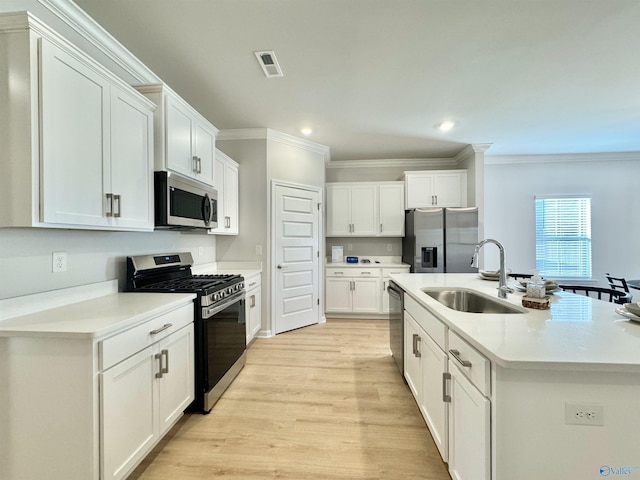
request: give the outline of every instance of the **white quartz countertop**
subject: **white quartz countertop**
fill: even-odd
[[[327,262],[325,266],[328,268],[373,268],[371,267],[380,268],[394,268],[405,267],[409,269],[410,265],[399,262],[395,262],[383,263],[384,262],[376,263],[372,260],[371,263],[360,263],[362,262],[354,263],[341,262],[337,263]]]
[[[511,368],[571,369],[603,371],[640,371],[640,324],[628,320],[614,312],[620,305],[565,292],[557,292],[550,296],[551,308],[546,310],[529,309],[522,307],[521,299],[524,293],[516,291],[505,300],[497,298],[497,282],[481,280],[476,274],[393,274],[392,279],[410,295],[491,360],[501,366]],[[459,312],[444,306],[421,290],[426,287],[457,287],[473,289],[520,307],[528,313],[521,314],[484,314]],[[516,281],[510,280],[511,287]]]
[[[169,311],[192,302],[196,294],[168,293],[114,293],[100,297],[10,318],[0,321],[0,337],[15,336],[73,338],[94,338],[105,337],[127,329]]]

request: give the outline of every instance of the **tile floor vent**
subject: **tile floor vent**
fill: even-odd
[[[282,77],[283,73],[281,68],[273,51],[257,51],[259,52],[254,52],[263,71],[266,77]]]

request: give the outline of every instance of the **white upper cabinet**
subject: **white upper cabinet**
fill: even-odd
[[[446,171],[420,171],[404,172],[405,176],[406,209],[429,207],[467,207],[467,170],[448,170]]]
[[[358,183],[327,183],[327,236],[354,236],[373,237],[377,236],[398,237],[404,236],[404,182],[360,182]]]
[[[32,226],[118,230],[153,230],[153,103],[111,74],[90,58],[29,15],[17,13],[0,16],[0,61],[11,73],[11,83],[8,76],[0,75],[0,111],[4,112],[0,121],[0,143],[9,147],[0,152],[0,164],[4,174],[0,184],[0,202],[7,207],[0,212],[0,226]],[[22,84],[21,95],[16,94],[14,85]],[[22,30],[11,29],[17,24],[25,26]]]
[[[192,107],[167,86],[162,85],[147,85],[135,87],[158,106],[154,116],[155,142],[155,169],[172,171],[210,185],[215,185],[215,168],[214,164],[216,135],[218,130]]]
[[[217,204],[217,217],[218,227],[209,231],[209,233],[215,234],[238,235],[239,231],[239,165],[233,160],[221,151],[217,149],[215,151],[214,170],[215,186],[218,195]]]

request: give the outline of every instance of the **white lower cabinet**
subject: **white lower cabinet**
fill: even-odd
[[[0,336],[0,416],[1,420],[0,479],[101,480],[126,478],[178,419],[194,397],[194,369],[193,302],[189,300],[159,308],[151,300],[130,299],[126,297],[156,294],[115,294],[119,299],[98,298],[92,301],[102,305],[93,319],[87,307],[65,307],[71,318],[65,325],[91,324],[90,333],[81,327],[78,331],[49,333],[39,336]],[[132,322],[132,326],[100,338],[101,318],[118,318],[123,323]]]
[[[381,282],[379,269],[371,268],[362,269],[340,268],[326,268],[326,305],[325,312],[330,313],[360,314],[364,313],[375,314],[380,313],[381,297]]]
[[[257,275],[245,278],[246,288],[246,297],[245,308],[247,335],[247,346],[260,330],[261,326],[261,274],[257,274]]]
[[[193,399],[194,389],[194,353],[193,324],[190,323],[179,330],[100,373],[101,389],[101,467],[103,479],[122,479],[131,471],[175,422]],[[131,340],[124,337],[123,343]]]
[[[449,472],[453,480],[490,480],[490,400],[480,393],[466,377],[453,361],[449,360],[450,385],[449,392],[450,397],[449,422],[449,456],[448,460]]]
[[[491,365],[488,359],[477,351],[456,333],[450,330],[436,317],[410,297],[405,294],[404,329],[404,358],[405,378],[443,459],[449,466],[449,472],[453,480],[491,480],[491,383],[490,379]]]

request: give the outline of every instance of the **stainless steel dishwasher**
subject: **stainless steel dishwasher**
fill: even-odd
[[[387,290],[389,297],[389,304],[390,308],[389,319],[389,327],[390,349],[397,366],[403,378],[404,378],[403,346],[404,341],[403,302],[403,290],[391,280],[388,285]]]

